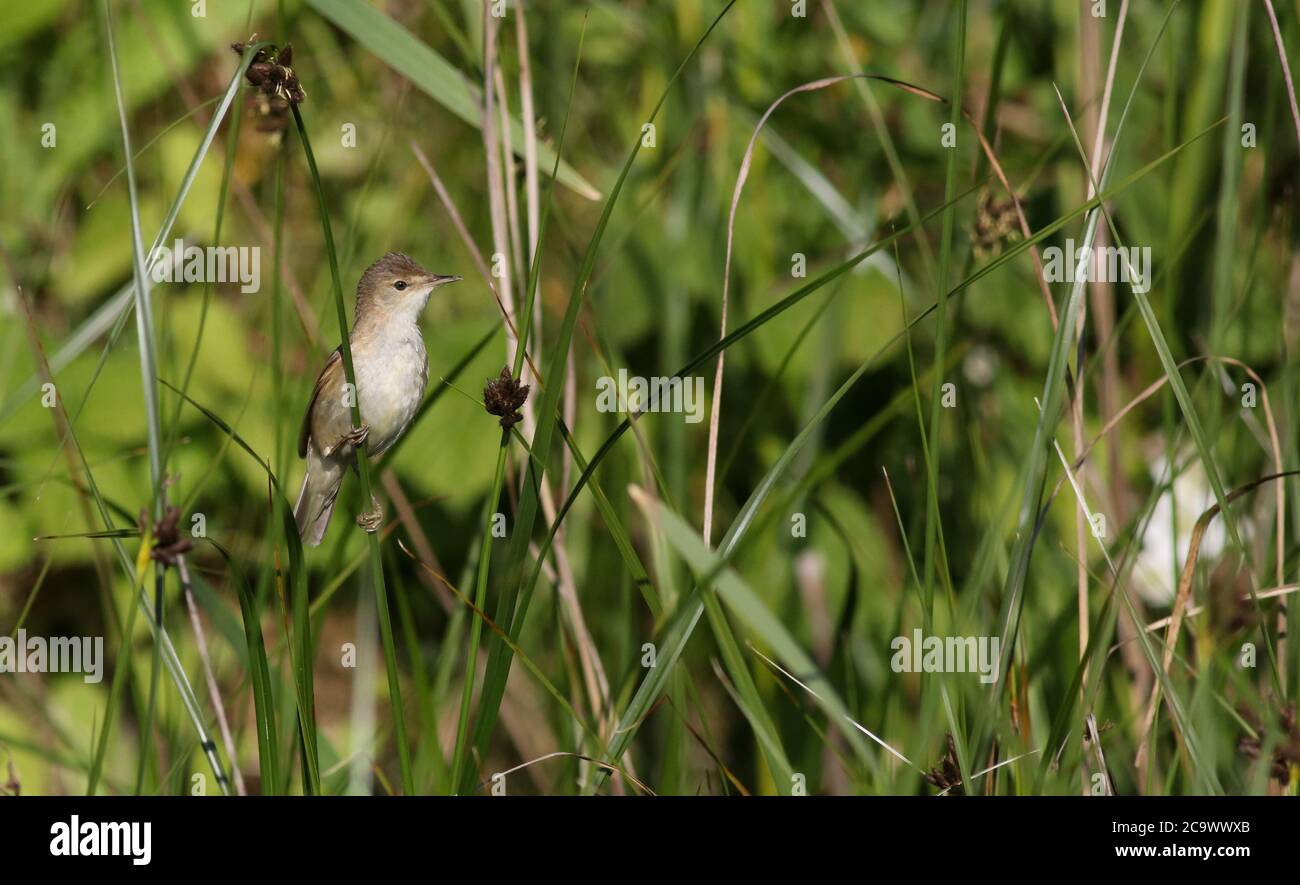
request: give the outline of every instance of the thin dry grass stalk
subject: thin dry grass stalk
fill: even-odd
[[[493,279],[491,272],[480,250],[465,225],[461,215],[445,186],[429,159],[413,140],[408,143],[417,160],[424,169],[456,230],[495,301],[502,315],[507,339],[517,339],[519,333],[512,316],[508,313],[507,308]],[[532,374],[542,383],[541,376],[529,353],[525,349],[525,359]]]
[[[1075,509],[1077,560],[1076,574],[1079,659],[1085,660],[1089,641],[1089,599],[1087,557],[1087,534],[1089,529],[1083,508],[1079,506]],[[1100,109],[1096,114],[1089,111],[1087,118],[1090,125],[1095,121],[1094,141],[1091,166],[1094,170],[1100,167],[1116,67],[1128,9],[1128,0],[1123,0],[1114,34]],[[1094,48],[1099,27],[1099,19],[1085,12],[1081,5],[1080,21],[1089,46],[1082,60],[1084,93],[1089,94],[1094,90],[1095,59],[1091,52]],[[1101,282],[1103,275],[1097,274],[1091,284],[1094,302],[1104,320],[1097,333],[1105,340],[1113,327],[1113,292],[1108,283]],[[1080,454],[1084,446],[1084,417],[1083,402],[1086,391],[1082,384],[1075,389],[1070,411],[1075,455]],[[1105,375],[1109,395],[1113,398],[1116,392],[1117,375]],[[1080,312],[1077,334],[1080,339],[1085,335],[1086,310]],[[1086,189],[1086,200],[1095,197],[1094,177],[1089,174]],[[1082,487],[1087,484],[1084,464],[1077,468],[1077,480]],[[1108,406],[1105,389],[1101,405],[1104,412]],[[1085,666],[1081,687],[1087,684],[1088,674]],[[1104,230],[1098,243],[1104,246]]]
[[[183,591],[183,595],[195,637],[197,651],[201,662],[208,691],[229,760],[233,782],[238,795],[243,796],[247,794],[224,704],[214,675],[206,638],[193,594],[191,581],[184,554],[177,557],[177,567]]]
[[[528,261],[530,266],[535,259],[539,236],[540,192],[534,100],[530,57],[524,0],[517,0],[515,18],[518,58],[520,67],[519,86],[521,101],[521,118],[524,134],[524,158],[528,237]]]
[[[494,270],[499,266],[501,284],[498,292],[510,329],[507,339],[507,365],[513,365],[518,347],[527,343],[520,342],[515,325],[515,306],[509,257],[511,253],[506,215],[505,183],[499,162],[500,150],[496,104],[495,73],[497,62],[497,37],[499,21],[490,11],[490,3],[483,5],[484,53],[483,111],[481,128],[486,166],[490,214],[494,251],[499,258],[494,257]]]
[[[510,125],[510,111],[507,92],[501,68],[497,66],[495,78],[500,129],[500,154],[506,204],[506,213],[511,251],[510,258],[512,262],[517,286],[516,298],[521,305],[526,302],[527,267],[524,263],[517,191],[515,185],[517,171]]]
[[[1289,584],[1276,587],[1266,588],[1255,593],[1255,599],[1262,600],[1288,596],[1300,591],[1300,584]],[[1169,626],[1173,620],[1172,615],[1147,624],[1145,628],[1147,632],[1152,632]],[[1183,614],[1185,618],[1195,617],[1207,610],[1207,605],[1189,605]],[[1240,597],[1240,601],[1249,602],[1251,597],[1247,594]]]
[[[1278,22],[1272,0],[1264,0],[1265,5],[1284,78],[1291,113],[1297,137],[1298,144],[1300,144],[1300,109],[1297,105],[1297,99],[1292,76]]]

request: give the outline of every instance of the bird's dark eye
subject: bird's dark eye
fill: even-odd
[[[395,288],[399,291],[403,291],[407,288],[407,284],[404,280],[399,280],[394,284]]]

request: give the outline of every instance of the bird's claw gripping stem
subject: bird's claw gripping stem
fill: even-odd
[[[341,443],[346,444],[350,444],[356,447],[360,446],[367,440],[370,428],[368,424],[363,421],[360,427],[355,427],[349,432],[343,435],[341,439]]]
[[[374,533],[379,529],[383,522],[383,510],[379,501],[372,496],[372,510],[361,514],[357,518],[357,525],[368,533]]]

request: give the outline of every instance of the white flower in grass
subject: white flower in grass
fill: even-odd
[[[1188,555],[1193,528],[1202,514],[1216,502],[1201,461],[1190,450],[1179,457],[1179,463],[1186,463],[1185,469],[1174,479],[1171,490],[1166,490],[1157,501],[1142,538],[1141,549],[1133,570],[1132,586],[1147,603],[1158,606],[1172,606],[1179,574]],[[1225,530],[1221,517],[1216,517],[1208,526],[1201,540],[1199,559],[1204,562],[1214,561],[1223,550],[1226,538]],[[1152,460],[1151,475],[1154,482],[1162,482],[1167,475],[1168,461],[1161,455]]]

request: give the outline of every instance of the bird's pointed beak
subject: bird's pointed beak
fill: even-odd
[[[437,288],[441,286],[459,281],[462,279],[460,275],[445,275],[431,274],[426,278],[433,288]]]

